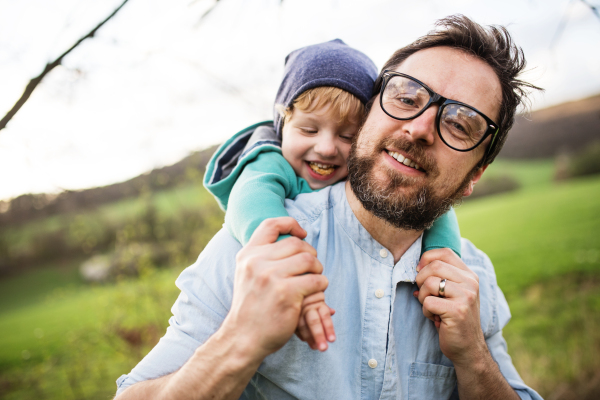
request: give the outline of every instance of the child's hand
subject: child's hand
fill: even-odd
[[[331,317],[336,311],[327,306],[324,301],[324,292],[318,292],[306,297],[303,302],[298,325],[295,334],[302,340],[307,342],[311,349],[315,350],[324,351],[328,349],[327,341],[331,342],[335,341],[335,333]]]

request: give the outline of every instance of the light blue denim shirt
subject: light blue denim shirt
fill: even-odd
[[[452,362],[442,354],[435,325],[423,316],[421,303],[411,295],[417,288],[415,280],[421,245],[420,237],[395,265],[391,252],[375,241],[357,220],[347,201],[343,182],[314,193],[300,195],[294,200],[286,200],[286,209],[308,233],[306,241],[315,247],[330,283],[326,293],[326,303],[337,311],[333,317],[337,338],[324,353],[312,350],[295,336],[280,350],[266,358],[245,389],[241,399],[439,399],[458,398],[455,388],[457,381]],[[165,335],[151,352],[128,374],[118,378],[118,393],[136,382],[155,378],[176,371],[189,359],[197,347],[203,343],[219,328],[231,305],[236,254],[242,246],[223,228],[209,243],[195,264],[183,271],[176,283],[182,291],[172,309],[173,316]],[[505,298],[497,285],[494,270],[489,258],[463,238],[462,259],[480,278],[481,325],[490,351],[505,378],[523,399],[541,399],[539,395],[524,384],[511,362],[501,330],[511,317]]]

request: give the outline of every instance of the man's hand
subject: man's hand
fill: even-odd
[[[290,338],[297,326],[304,297],[326,290],[328,282],[321,274],[323,265],[317,260],[315,248],[299,239],[307,235],[294,218],[284,217],[264,221],[256,230],[247,245],[238,253],[231,309],[220,327],[192,356],[180,369],[173,373],[159,378],[138,383],[125,390],[118,399],[238,399],[251,378],[265,357],[282,347]],[[280,234],[289,234],[296,236],[275,243]]]
[[[321,275],[323,268],[316,256],[316,249],[300,239],[305,237],[306,233],[292,217],[284,217],[266,220],[257,228],[247,245],[238,253],[233,296],[231,309],[223,323],[222,328],[236,336],[248,349],[252,349],[260,359],[276,351],[286,343],[297,328],[303,301],[306,297],[318,292],[323,292],[328,285],[327,278]],[[280,234],[291,234],[293,237],[275,243]]]
[[[323,292],[318,292],[309,296],[304,299],[296,333],[300,339],[307,342],[311,349],[315,350],[326,351],[328,347],[327,341],[331,342],[335,341],[335,331],[331,317],[336,312],[325,304]]]
[[[480,324],[479,291],[479,280],[476,274],[468,268],[460,258],[451,249],[436,249],[424,253],[417,267],[418,274],[416,282],[420,289],[414,293],[423,305],[423,312],[425,316],[434,322],[439,334],[440,348],[445,355],[456,364],[471,362],[479,357],[479,352],[487,348]],[[442,279],[446,279],[445,297],[439,297],[439,287]]]
[[[434,322],[439,334],[440,349],[453,363],[457,374],[460,399],[518,399],[519,397],[502,376],[497,364],[491,357],[480,325],[479,280],[477,275],[464,264],[460,258],[450,249],[436,249],[424,253],[417,267],[418,274],[416,280],[419,290],[413,293],[423,305],[423,314]],[[440,281],[446,279],[444,298],[439,295]]]

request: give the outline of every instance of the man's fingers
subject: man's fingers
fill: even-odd
[[[456,253],[449,249],[435,249],[424,252],[417,266],[417,273],[424,269],[428,269],[432,264],[433,262],[437,260],[455,267],[456,268],[465,271],[467,275],[479,282],[479,278],[476,273],[471,270]]]
[[[282,260],[275,261],[270,268],[270,273],[275,274],[280,277],[291,277],[306,274],[321,274],[323,270],[323,267],[320,261],[314,256],[308,253],[304,252],[289,257]]]
[[[417,274],[416,281],[417,285],[421,287],[424,281],[430,277],[434,276],[447,279],[457,283],[477,284],[476,276],[473,272],[460,269],[443,261],[435,260],[434,261],[422,268],[420,272]]]
[[[435,260],[440,260],[453,265],[457,261],[462,261],[451,249],[447,248],[443,248],[441,249],[436,249],[430,250],[422,254],[421,258],[417,266],[417,269],[421,269]]]
[[[264,220],[255,231],[249,240],[248,245],[253,246],[259,246],[275,242],[280,235],[287,234],[303,239],[306,235],[306,231],[302,228],[294,218],[290,217],[280,217],[278,218],[272,218]]]
[[[314,256],[318,255],[316,251],[311,245],[304,241],[298,238],[294,237],[291,237],[270,245],[268,257],[275,260],[283,259],[299,253],[305,252]]]
[[[440,321],[443,320],[444,315],[446,314],[450,305],[450,300],[438,297],[430,296],[424,300],[423,305],[423,312],[424,316],[433,321],[436,322],[436,317],[440,318]]]
[[[307,274],[305,275],[295,276],[288,279],[289,284],[289,288],[296,290],[299,294],[305,297],[317,292],[323,291],[327,288],[328,284],[328,280],[325,276],[318,274]]]
[[[438,277],[433,276],[426,279],[424,283],[419,290],[418,299],[423,304],[426,297],[429,296],[452,298],[456,296],[458,291],[460,291],[460,286],[454,282],[447,280],[445,285],[444,296],[440,296],[439,291],[440,283],[442,279]]]
[[[323,327],[320,314],[316,309],[311,309],[306,313],[304,317],[314,340],[316,343],[320,351],[324,351],[328,348]]]

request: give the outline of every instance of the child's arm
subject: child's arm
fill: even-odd
[[[284,198],[293,198],[300,193],[312,191],[304,180],[298,178],[292,168],[279,152],[266,152],[260,154],[256,159],[246,165],[234,185],[229,197],[225,222],[226,227],[233,236],[244,245],[248,242],[252,234],[264,219],[282,216],[289,216],[284,206]],[[298,326],[296,333],[300,339],[306,341],[311,348],[315,350],[325,351],[328,347],[327,341],[333,342],[335,338],[335,332],[331,318],[335,311],[329,308],[324,301],[324,293],[320,292],[307,297],[303,303]],[[278,240],[284,239],[290,235],[281,235]]]
[[[436,219],[432,227],[424,232],[421,254],[432,249],[443,248],[451,248],[460,258],[461,254],[461,249],[460,232],[456,215],[453,208],[446,213],[437,219]]]
[[[298,179],[293,169],[278,151],[261,152],[255,159],[245,165],[234,185],[229,196],[225,221],[225,226],[234,237],[244,245],[248,242],[252,234],[261,222],[268,218],[288,216],[284,206],[285,198],[294,198],[300,193],[312,191],[305,181]],[[286,236],[280,236],[280,240]]]

